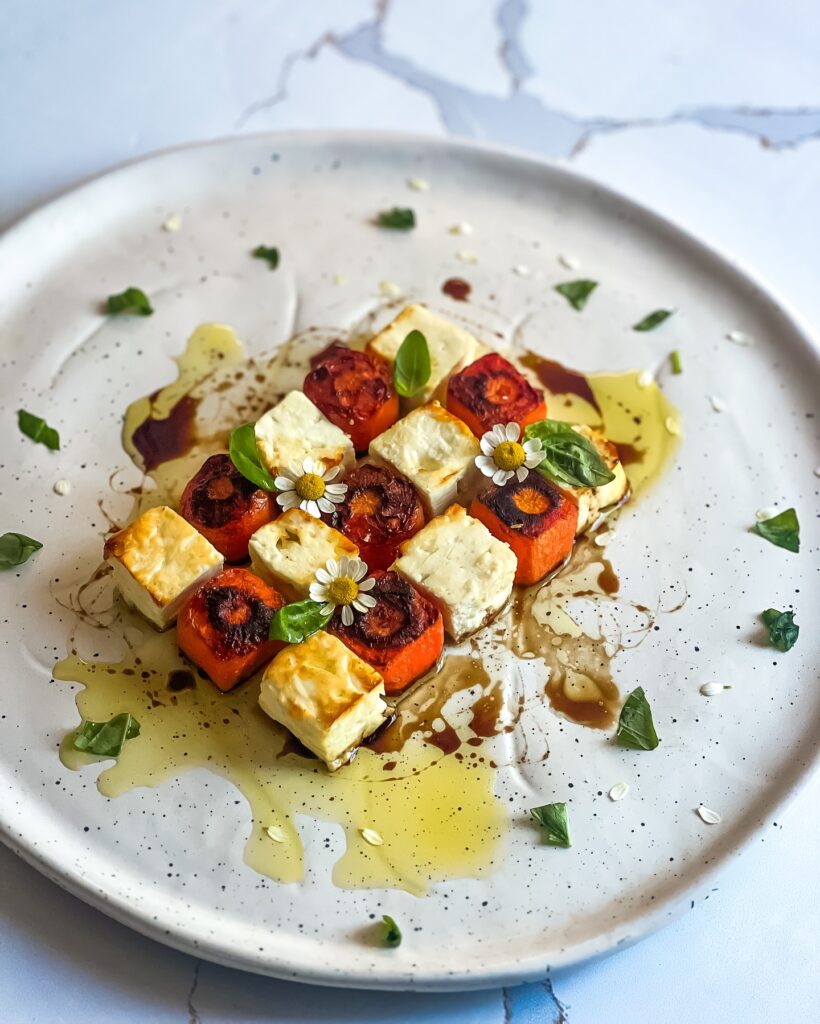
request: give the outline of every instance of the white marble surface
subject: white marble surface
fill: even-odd
[[[603,0],[581,5],[551,0],[345,0],[255,0],[72,0],[2,0],[0,43],[0,226],[38,202],[109,165],[173,144],[249,130],[364,127],[459,135],[511,144],[565,161],[664,212],[741,259],[774,287],[820,334],[820,293],[816,286],[820,207],[820,9],[812,0]],[[665,931],[605,961],[556,975],[549,983],[516,990],[443,996],[342,993],[270,981],[198,962],[133,934],[65,894],[0,848],[0,1018],[11,1023],[56,1022],[422,1021],[486,1023],[572,1022],[797,1021],[820,1019],[817,859],[820,848],[816,781],[729,871],[711,897]]]

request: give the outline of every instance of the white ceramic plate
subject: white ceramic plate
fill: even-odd
[[[807,336],[778,302],[729,262],[663,219],[567,171],[516,155],[449,142],[374,135],[297,135],[242,138],[170,152],[117,170],[52,203],[11,230],[0,242],[0,374],[5,442],[1,468],[2,528],[41,537],[46,546],[23,570],[0,578],[0,621],[4,682],[0,696],[0,821],[5,842],[41,871],[88,902],[153,938],[223,963],[288,978],[366,987],[466,988],[521,981],[635,941],[709,891],[714,871],[755,834],[770,826],[817,756],[820,701],[816,680],[818,634],[810,613],[820,605],[816,567],[818,363]],[[488,878],[441,883],[424,899],[401,892],[336,889],[329,868],[342,849],[339,829],[305,818],[300,823],[309,871],[302,885],[267,885],[241,860],[249,810],[229,784],[202,771],[109,801],[94,789],[95,770],[72,774],[57,760],[57,744],[76,719],[72,690],[49,680],[53,661],[63,655],[71,619],[52,599],[51,588],[81,577],[96,565],[105,524],[96,505],[112,471],[128,464],[119,445],[119,420],[126,403],[174,377],[172,358],[200,320],[230,322],[252,353],[268,350],[308,324],[348,327],[384,302],[378,286],[384,280],[491,335],[494,330],[582,370],[656,369],[674,347],[681,351],[685,371],[664,384],[683,415],[686,439],[676,466],[621,519],[611,551],[626,599],[666,609],[689,595],[680,612],[658,615],[656,630],[614,662],[623,692],[641,683],[650,694],[662,743],[654,753],[632,753],[543,711],[552,756],[543,765],[499,772],[497,787],[516,817],[502,862]],[[570,799],[575,843],[570,851],[543,847],[523,816],[527,806],[550,799]],[[799,556],[769,545],[750,532],[757,508],[796,506],[804,532]],[[757,617],[765,607],[794,605],[804,632],[785,656],[764,645]],[[155,299],[155,317],[112,324],[99,314],[99,299],[134,283]],[[17,435],[14,409],[43,411],[67,441],[55,455]],[[396,952],[373,948],[359,938],[372,913],[398,918],[406,939]],[[377,230],[367,222],[374,212],[393,204],[414,206],[421,222],[411,237]],[[554,283],[581,275],[602,283],[582,315],[553,293]],[[629,325],[659,305],[679,310],[662,330],[639,335]],[[467,277],[473,288],[470,306],[442,296],[441,282],[451,276]],[[273,275],[247,251],[261,242],[280,246],[283,266]],[[628,799],[612,803],[606,792],[620,780],[632,785]],[[715,679],[734,688],[706,699],[698,687]],[[695,812],[701,804],[720,812],[722,823],[707,826]],[[461,220],[474,226],[472,237],[455,237],[446,229]],[[183,216],[178,234],[160,230],[171,212]],[[51,492],[58,477],[73,482],[69,498]],[[579,258],[579,273],[561,267],[559,253]],[[407,189],[413,175],[430,181],[429,192]],[[725,337],[741,330],[754,344],[740,347]],[[478,263],[460,262],[458,249],[474,250]]]

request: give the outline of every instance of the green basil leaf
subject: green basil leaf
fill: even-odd
[[[409,208],[392,207],[392,209],[383,211],[379,213],[377,220],[379,226],[396,230],[409,230],[415,227],[416,222],[414,211]]]
[[[799,552],[799,524],[795,508],[790,508],[772,518],[757,522],[755,526],[756,532],[774,545],[784,548],[795,553]]]
[[[633,331],[644,332],[653,330],[667,319],[673,315],[674,310],[657,309],[646,316],[632,327]]]
[[[21,432],[36,442],[41,443],[51,450],[57,450],[61,447],[58,431],[48,426],[44,419],[23,410],[18,410],[18,426]]]
[[[290,644],[300,643],[325,626],[332,619],[333,612],[326,613],[322,611],[322,605],[310,599],[288,604],[277,611],[272,617],[269,634],[270,639],[283,641]]]
[[[266,260],[268,262],[270,270],[275,270],[278,266],[280,257],[278,248],[259,245],[252,252],[253,257]]]
[[[524,440],[539,439],[545,456],[537,468],[547,478],[562,485],[577,487],[596,487],[604,485],[614,479],[614,475],[609,469],[590,440],[573,429],[572,425],[558,420],[544,419],[525,427]]]
[[[619,745],[633,749],[651,750],[656,748],[660,742],[656,733],[650,707],[642,688],[638,687],[630,693],[621,711],[616,736]]]
[[[530,810],[530,814],[540,827],[544,838],[547,844],[566,848],[571,846],[568,818],[568,808],[565,802],[544,805]]]
[[[8,532],[0,536],[0,570],[8,569],[25,563],[34,552],[42,548],[42,543],[22,534],[14,532]]]
[[[392,917],[383,914],[381,926],[381,940],[383,945],[390,948],[396,948],[401,944],[402,938],[402,934],[400,929]]]
[[[413,396],[421,390],[429,380],[431,373],[431,362],[427,340],[423,333],[413,329],[405,338],[397,352],[393,367],[393,378],[394,386],[398,394],[405,397]]]
[[[673,374],[678,375],[683,372],[680,354],[678,350],[673,350],[670,355],[670,359],[672,371]]]
[[[770,608],[763,612],[761,617],[769,633],[769,641],[772,646],[783,652],[790,650],[797,641],[799,633],[799,627],[794,621],[794,611],[783,612]]]
[[[148,316],[153,314],[153,309],[147,296],[140,288],[130,287],[118,294],[110,295],[107,300],[107,312],[111,315],[131,315]]]
[[[118,757],[125,742],[138,736],[140,732],[140,725],[130,713],[121,713],[102,723],[84,720],[74,736],[73,745],[77,750],[104,757]]]
[[[250,423],[234,429],[230,435],[229,444],[229,455],[236,469],[247,479],[266,491],[275,492],[277,488],[273,477],[261,461],[255,437],[254,425]]]
[[[591,294],[598,285],[597,281],[585,279],[557,284],[554,289],[560,294],[563,295],[575,310],[580,311],[584,308]]]

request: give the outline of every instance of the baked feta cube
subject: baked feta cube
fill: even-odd
[[[286,728],[306,747],[324,761],[329,769],[335,770],[348,761],[359,744],[383,723],[388,710],[384,700],[384,683],[381,675],[330,633],[319,631],[301,643],[288,646],[275,656],[266,669],[261,682],[259,703],[263,711]]]
[[[261,417],[255,425],[256,442],[262,461],[274,476],[290,466],[301,467],[305,458],[309,456],[323,463],[326,470],[338,465],[351,469],[355,462],[355,454],[350,437],[324,416],[302,391],[295,390],[288,393],[280,402]]]
[[[469,515],[461,506],[455,505],[428,523],[413,537],[402,545],[401,554],[392,567],[432,600],[442,612],[445,630],[455,642],[459,642],[485,625],[504,607],[510,597],[517,568],[516,556],[507,544],[495,538],[483,524]]]
[[[105,558],[113,570],[113,583],[126,602],[138,611],[160,630],[164,630],[175,621],[181,607],[197,588],[223,568],[223,558],[219,551],[183,518],[168,506],[159,506],[146,511],[127,527],[106,540],[104,552]]]
[[[430,354],[431,374],[427,383],[417,395],[402,399],[402,404],[409,409],[430,401],[434,397],[444,401],[449,377],[458,372],[476,359],[481,349],[479,342],[468,332],[422,306],[413,304],[407,307],[385,328],[369,342],[368,347],[392,364],[400,346],[411,331],[418,330],[425,336]]]
[[[481,454],[478,441],[466,424],[443,408],[437,400],[414,410],[372,441],[369,448],[370,461],[395,470],[411,481],[420,496],[428,518],[438,515],[455,502],[469,503],[482,477],[474,459]]]
[[[607,467],[614,475],[614,479],[596,488],[563,486],[562,489],[566,491],[578,505],[578,520],[576,530],[577,535],[583,533],[595,523],[601,511],[621,501],[628,489],[628,481],[616,447],[601,433],[586,425],[576,425],[572,428],[591,442]]]
[[[306,598],[317,569],[324,567],[329,559],[339,559],[343,556],[358,556],[358,547],[338,531],[298,508],[287,511],[255,532],[248,543],[253,571],[266,582],[279,590],[288,601],[298,601]]]

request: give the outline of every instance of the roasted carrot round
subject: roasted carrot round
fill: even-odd
[[[471,515],[482,522],[496,538],[505,542],[511,547],[518,561],[515,584],[530,585],[542,579],[570,554],[575,537],[578,508],[568,495],[537,472],[530,472],[524,481],[513,481],[500,487],[494,485],[473,501],[469,510]]]
[[[245,568],[228,568],[204,583],[181,609],[177,625],[177,641],[182,651],[209,676],[219,689],[226,691],[267,663],[285,644],[267,639],[273,614],[286,603],[278,592]]]
[[[386,694],[398,694],[435,665],[443,649],[444,637],[442,617],[437,608],[396,572],[373,572],[377,584],[369,593],[376,601],[376,605],[365,613],[356,615],[351,626],[344,626],[336,614],[329,629],[350,649],[379,672],[384,679]]]
[[[184,489],[180,503],[180,514],[212,543],[229,562],[244,561],[248,556],[248,541],[254,532],[277,516],[279,511],[274,495],[257,487],[238,472],[228,455],[221,454],[209,457]]]
[[[525,426],[546,417],[546,406],[544,398],[512,364],[497,353],[489,353],[472,363],[449,380],[447,396],[447,409],[469,426],[476,436],[480,437],[498,423],[517,422],[523,431]]]
[[[348,434],[358,452],[366,451],[372,439],[395,423],[399,412],[398,397],[393,387],[391,370],[388,362],[375,353],[351,350],[340,344],[334,344],[311,361],[312,369],[305,378],[303,389],[305,394],[327,418]]]

